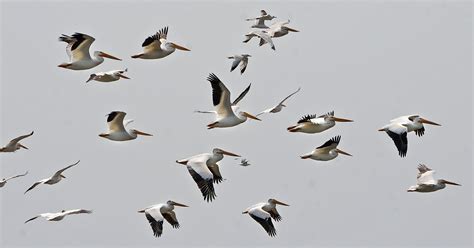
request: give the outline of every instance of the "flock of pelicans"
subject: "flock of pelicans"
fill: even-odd
[[[232,127],[244,123],[248,118],[258,120],[260,115],[280,112],[283,108],[287,99],[299,92],[300,87],[273,107],[267,109],[256,115],[243,111],[237,105],[244,97],[250,89],[250,84],[232,103],[230,99],[231,93],[225,85],[215,74],[211,73],[207,79],[210,83],[212,88],[212,100],[215,111],[195,111],[201,113],[213,113],[216,117],[215,121],[207,125],[208,129]],[[238,157],[235,153],[216,148],[212,152],[196,155],[176,162],[185,166],[207,202],[213,201],[216,197],[214,185],[220,183],[223,179],[217,163],[223,159],[224,155]],[[116,57],[101,51],[94,51],[92,58],[88,50],[95,39],[88,35],[75,32],[72,36],[62,35],[59,40],[67,43],[67,53],[71,61],[59,65],[59,67],[74,70],[84,70],[93,68],[103,62],[105,58],[120,60]],[[378,131],[384,131],[393,140],[400,156],[406,157],[408,146],[407,134],[412,131],[418,136],[423,136],[425,131],[424,124],[439,125],[418,115],[407,115],[392,120]],[[255,20],[252,31],[246,35],[246,43],[254,37],[260,38],[260,46],[268,43],[274,49],[273,38],[284,36],[290,32],[299,32],[295,29],[285,26],[290,22],[277,22],[268,27],[264,23],[275,18],[261,9],[261,15],[247,21]],[[139,59],[160,59],[172,54],[175,50],[190,51],[189,49],[167,40],[168,32],[168,26],[153,35],[145,39],[142,45],[144,51],[131,57]],[[165,219],[174,228],[179,228],[179,223],[173,210],[177,207],[188,207],[187,205],[169,200],[165,203],[149,206],[137,212],[144,213],[152,228],[154,236],[159,237],[163,231],[163,223]],[[153,135],[136,129],[126,129],[127,125],[134,120],[125,120],[126,113],[121,111],[113,111],[107,116],[108,132],[98,135],[103,138],[121,142],[135,139],[139,136],[151,136]],[[297,132],[310,134],[319,133],[334,127],[337,122],[353,122],[353,120],[336,117],[333,111],[322,115],[305,115],[293,125],[286,129],[290,132]],[[278,222],[282,219],[276,208],[276,205],[290,206],[275,199],[270,199],[266,202],[259,203],[246,209],[242,214],[248,214],[263,227],[269,236],[276,236],[276,231],[271,219]],[[455,185],[460,185],[443,179],[435,180],[433,176],[434,171],[421,163],[418,167],[417,184],[409,188],[407,192],[432,192],[445,188],[446,184]],[[352,156],[338,148],[342,136],[336,136],[310,152],[301,156],[302,159],[311,159],[321,161],[328,161],[334,159],[340,154]],[[129,79],[125,74],[127,69],[91,74],[87,81],[112,82],[122,78]],[[41,216],[49,221],[61,221],[66,215],[89,213],[93,211],[84,209],[77,209],[51,213],[44,213],[27,220],[25,224]],[[64,177],[63,172],[77,165],[80,161],[59,170],[50,177],[38,181],[26,190],[25,194],[41,184],[51,185],[60,182]],[[29,149],[19,142],[33,135],[32,132],[26,135],[20,136],[12,140],[4,147],[0,148],[0,152],[14,152],[22,148]],[[240,64],[240,72],[244,74],[250,55],[244,54],[228,57],[233,60],[231,72]],[[4,186],[9,180],[28,175],[25,173],[0,180],[0,187]],[[249,165],[248,160],[242,159],[242,165]]]

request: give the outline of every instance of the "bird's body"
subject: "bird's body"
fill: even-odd
[[[76,209],[72,210],[62,210],[61,212],[55,213],[43,213],[36,216],[25,221],[25,224],[40,217],[42,217],[46,219],[48,221],[59,221],[63,220],[66,216],[76,214],[81,214],[85,213],[90,214],[92,213],[92,210],[79,209]]]
[[[299,87],[297,90],[286,97],[275,106],[267,109],[263,111],[256,115],[257,117],[263,114],[270,113],[276,113],[280,112],[283,108],[287,106],[284,103],[286,100],[295,94],[299,92],[301,88]]]
[[[56,172],[55,173],[54,175],[50,177],[36,182],[24,192],[25,194],[29,191],[33,189],[39,185],[44,184],[52,185],[57,183],[61,181],[64,177],[65,178],[62,174],[64,171],[76,165],[80,162],[80,160],[75,163],[64,168]]]
[[[290,20],[286,21],[278,22],[272,24],[269,28],[264,31],[272,38],[276,38],[281,37],[286,35],[290,32],[299,32],[298,30],[285,26],[290,23]]]
[[[131,129],[127,130],[125,128],[126,124],[124,124],[124,118],[127,113],[120,111],[113,111],[108,114],[107,122],[108,124],[108,132],[106,133],[99,134],[99,136],[110,140],[117,141],[127,141],[137,139],[138,135],[147,136],[152,136],[151,134],[145,133],[135,129]]]
[[[246,43],[250,41],[253,37],[257,37],[260,38],[259,46],[261,46],[267,43],[269,43],[270,46],[272,50],[276,50],[275,47],[275,46],[271,37],[265,30],[254,30],[245,35],[246,39],[242,42]]]
[[[437,191],[445,188],[447,184],[459,186],[462,186],[459,184],[442,179],[435,180],[433,176],[435,173],[435,171],[430,169],[426,165],[422,164],[421,163],[418,167],[417,184],[418,185],[412,186],[406,191],[411,192],[420,192],[425,193]]]
[[[163,230],[163,223],[165,219],[171,224],[173,228],[179,228],[180,226],[175,214],[174,210],[175,206],[188,207],[187,205],[182,204],[172,201],[168,201],[165,203],[157,204],[138,211],[140,213],[144,213],[149,223],[152,228],[154,236],[159,238],[162,234]]]
[[[142,45],[143,49],[143,53],[131,56],[133,58],[148,59],[158,59],[166,57],[174,52],[176,49],[186,51],[190,51],[190,50],[167,40],[168,27],[164,27],[155,34],[146,38]]]
[[[337,136],[329,140],[322,145],[318,147],[310,153],[301,156],[302,159],[307,159],[309,158],[314,160],[323,161],[328,161],[333,159],[337,157],[339,153],[349,156],[353,156],[337,148],[341,138],[341,136]]]
[[[5,178],[1,180],[0,181],[0,188],[2,188],[9,180],[20,177],[25,176],[28,174],[28,171],[23,174],[21,174],[9,177],[10,178]]]
[[[116,70],[105,72],[100,72],[92,74],[91,74],[89,78],[86,82],[87,83],[92,80],[102,82],[111,82],[119,80],[120,78],[131,79],[123,74],[128,71],[127,70],[127,69],[123,70]]]
[[[275,199],[269,199],[268,202],[259,203],[252,206],[246,209],[242,214],[248,214],[263,227],[269,236],[276,236],[276,230],[272,222],[272,218],[276,221],[280,221],[282,219],[276,208],[277,204],[286,206],[290,206]]]
[[[229,56],[228,59],[233,59],[233,62],[231,68],[231,73],[240,63],[240,69],[242,75],[245,71],[247,67],[248,63],[248,58],[252,56],[248,54],[242,54],[240,55]]]
[[[253,18],[247,18],[246,21],[251,21],[255,20],[255,24],[254,24],[250,27],[255,28],[265,29],[269,27],[266,24],[265,26],[265,21],[270,21],[277,17],[275,16],[269,15],[265,10],[261,10],[260,13],[261,13],[260,16]]]
[[[336,122],[353,122],[352,120],[340,118],[334,116],[334,110],[328,113],[320,116],[314,115],[307,115],[302,117],[297,123],[297,125],[291,126],[286,129],[291,132],[313,133],[319,133],[329,129],[335,126]]]
[[[29,134],[20,136],[16,138],[11,140],[5,147],[0,148],[0,152],[14,152],[22,148],[24,149],[28,149],[28,148],[20,143],[21,140],[31,136],[35,133],[33,131]]]

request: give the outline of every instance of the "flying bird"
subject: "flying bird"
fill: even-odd
[[[238,164],[245,167],[251,165],[247,159],[244,158],[240,160],[240,164]]]
[[[265,10],[261,10],[260,13],[261,13],[259,17],[251,18],[247,18],[246,21],[251,21],[255,20],[255,24],[250,27],[255,28],[259,28],[264,29],[269,27],[266,24],[265,26],[265,21],[270,21],[277,17],[275,16],[269,15]]]
[[[173,228],[179,228],[180,226],[175,214],[174,210],[175,206],[183,207],[187,207],[189,206],[169,200],[165,203],[159,204],[154,205],[138,211],[140,213],[144,213],[153,231],[154,237],[161,237],[163,230],[163,224],[165,218],[168,223],[170,223]]]
[[[234,112],[236,112],[239,108],[239,106],[237,105],[246,95],[249,91],[251,87],[251,84],[249,84],[249,86],[241,92],[237,98],[231,103],[231,107]],[[216,114],[217,116],[217,111],[213,110],[207,111],[196,110],[195,113],[207,113]]]
[[[287,106],[283,103],[292,96],[300,91],[301,87],[300,86],[297,90],[286,97],[275,106],[267,109],[263,111],[256,115],[257,117],[263,114],[270,113],[276,113],[280,112],[283,108],[284,107],[286,107]]]
[[[341,136],[336,136],[331,139],[327,141],[322,145],[318,147],[310,153],[301,156],[302,159],[307,159],[309,158],[314,160],[323,161],[328,161],[333,159],[337,157],[339,153],[340,154],[343,154],[348,156],[352,156],[352,155],[341,150],[337,148],[341,138]]]
[[[261,46],[267,43],[270,45],[271,49],[276,50],[274,44],[270,35],[263,30],[263,31],[258,30],[254,30],[244,36],[247,38],[242,42],[246,43],[250,41],[253,37],[257,37],[261,39],[260,40],[259,46]]]
[[[319,133],[324,131],[335,126],[336,122],[353,122],[353,120],[346,119],[337,117],[334,116],[334,110],[328,113],[320,116],[314,115],[308,115],[304,116],[298,121],[296,125],[288,127],[287,130],[291,132],[316,133]]]
[[[207,125],[208,129],[219,128],[232,127],[240,124],[246,121],[248,118],[256,120],[261,120],[256,117],[246,112],[242,111],[235,104],[233,109],[230,100],[230,92],[224,84],[215,74],[211,73],[207,79],[211,83],[213,104],[216,110],[216,121]],[[233,103],[240,101],[242,94]]]
[[[21,174],[14,176],[12,176],[8,178],[3,178],[5,179],[0,180],[0,188],[2,188],[9,180],[20,177],[25,176],[28,174],[28,171],[23,174]]]
[[[252,56],[248,54],[242,54],[240,55],[229,56],[228,59],[233,59],[233,62],[231,68],[231,73],[240,63],[240,71],[242,75],[245,71],[247,67],[248,63],[248,58]]]
[[[119,80],[120,78],[129,79],[131,79],[123,74],[128,71],[127,70],[127,69],[124,70],[116,70],[105,72],[100,72],[91,74],[89,78],[86,82],[87,83],[92,80],[98,81],[101,82],[111,82]]]
[[[168,27],[164,27],[155,34],[146,38],[142,45],[143,49],[143,52],[139,54],[131,56],[132,58],[149,59],[158,59],[163,58],[173,53],[176,49],[184,51],[190,51],[189,49],[167,40]]]
[[[81,161],[79,159],[77,162],[62,169],[57,171],[54,175],[50,177],[36,182],[23,193],[25,194],[37,186],[41,184],[46,184],[51,185],[55,184],[59,182],[64,178],[67,178],[61,174],[68,169],[76,165]]]
[[[16,138],[11,140],[5,147],[0,148],[0,152],[14,152],[17,150],[22,149],[20,148],[28,149],[28,148],[20,143],[19,143],[21,140],[31,136],[35,133],[33,131],[29,134],[20,136]]]
[[[282,219],[276,208],[276,205],[290,206],[287,204],[274,199],[269,199],[268,202],[260,203],[254,205],[246,209],[242,214],[248,214],[263,227],[270,237],[276,236],[276,230],[273,224],[271,219],[272,219],[278,222]]]
[[[447,184],[451,185],[462,186],[459,184],[442,179],[434,180],[433,176],[435,173],[435,171],[429,168],[425,165],[421,164],[418,166],[417,185],[409,187],[410,188],[406,191],[409,192],[422,192],[424,193],[437,191],[445,188]]]
[[[206,153],[193,156],[185,159],[178,160],[175,162],[185,165],[193,179],[196,183],[202,194],[204,199],[209,202],[215,199],[216,196],[213,184],[214,183],[218,184],[224,180],[220,172],[217,162],[223,159],[224,155],[232,156],[237,157],[241,156],[218,148],[214,148],[212,153]]]
[[[147,136],[152,136],[152,134],[145,133],[136,129],[132,129],[126,130],[125,127],[128,123],[132,122],[133,120],[126,121],[124,124],[124,118],[127,113],[120,111],[113,111],[107,115],[108,131],[109,132],[105,133],[99,134],[100,137],[115,141],[125,141],[137,139],[138,135]]]
[[[423,123],[432,125],[441,126],[440,124],[433,122],[423,118],[418,115],[408,115],[406,116],[402,116],[392,120],[386,125],[377,131],[385,131],[388,135],[394,142],[399,152],[400,157],[405,157],[407,153],[408,146],[407,133],[414,131],[416,135],[420,137],[424,135],[425,129]]]
[[[277,22],[272,24],[269,28],[264,30],[271,38],[276,38],[281,37],[286,35],[290,32],[299,32],[298,30],[285,26],[290,23],[290,20],[287,21],[283,22]]]
[[[40,217],[42,217],[46,219],[48,221],[61,221],[65,217],[68,215],[78,214],[82,214],[86,213],[87,214],[91,214],[92,212],[92,210],[79,209],[75,209],[73,210],[62,210],[61,212],[55,213],[43,213],[36,216],[25,221],[25,224]]]
[[[103,62],[105,57],[106,58],[117,60],[122,60],[118,58],[104,52],[100,51],[95,51],[92,58],[90,55],[89,50],[91,45],[96,39],[86,34],[79,33],[75,33],[71,36],[65,35],[63,34],[59,39],[59,40],[67,43],[66,51],[69,57],[69,62],[58,65],[58,67],[74,70],[86,70],[95,67]]]

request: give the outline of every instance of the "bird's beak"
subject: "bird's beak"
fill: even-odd
[[[102,52],[101,53],[100,51],[99,56],[107,58],[121,61],[122,60],[118,58],[109,54]]]
[[[61,175],[62,178],[67,178],[65,176]]]
[[[243,115],[251,119],[257,120],[261,121],[261,119],[257,118],[257,117],[246,112],[243,112]]]
[[[299,157],[302,159],[307,159],[311,157],[310,153],[309,155],[303,155]]]
[[[337,152],[348,156],[352,156],[352,155],[339,149],[336,149]]]
[[[176,44],[175,43],[171,43],[172,47],[173,47],[180,50],[186,51],[190,51],[190,49],[184,47]]]
[[[142,132],[138,130],[134,130],[137,135],[148,136],[154,136],[151,134],[147,134],[149,133]]]
[[[420,122],[423,123],[424,123],[432,125],[441,126],[440,124],[433,122],[423,118],[420,118]]]
[[[127,79],[131,79],[130,78],[124,75],[120,74],[119,73],[119,77]]]
[[[379,131],[385,131],[385,129],[383,128],[379,129],[377,130]]]
[[[109,136],[109,134],[101,133],[103,134],[99,134],[100,137],[105,138]]]
[[[176,160],[176,164],[177,163],[185,165],[188,163],[188,160]]]
[[[227,151],[221,150],[222,154],[230,156],[238,157],[242,157],[241,156]]]
[[[174,205],[175,206],[186,207],[190,207],[186,205],[180,203],[174,202],[173,206]]]
[[[19,144],[20,147],[25,149],[29,149],[29,148],[21,144]]]
[[[243,211],[242,214],[247,214],[249,212],[247,211]]]
[[[332,117],[331,119],[337,122],[353,122],[353,120],[341,118],[336,117]]]
[[[452,185],[461,186],[461,185],[456,183],[445,180],[443,180],[445,184],[448,184]]]
[[[145,211],[145,209],[143,209],[136,212],[140,213],[144,213]]]
[[[91,75],[87,81],[84,83],[87,83],[92,80],[93,80],[95,76],[93,75]]]
[[[292,28],[286,27],[288,31],[294,32],[298,32],[300,31]]]
[[[277,200],[275,200],[275,204],[277,204],[285,206],[291,206],[287,204],[279,201]]]

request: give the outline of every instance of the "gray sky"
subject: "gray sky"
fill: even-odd
[[[419,246],[462,247],[472,245],[472,61],[472,11],[470,2],[413,2],[337,1],[280,3],[154,2],[42,2],[1,2],[1,144],[34,130],[35,135],[23,142],[31,150],[1,155],[1,177],[29,171],[29,176],[8,183],[1,191],[1,247],[54,247],[77,246],[87,247],[226,246],[308,246],[415,247]],[[253,88],[239,106],[254,114],[276,103],[301,85],[302,91],[289,100],[284,112],[263,117],[263,122],[251,121],[230,129],[207,130],[205,125],[213,121],[212,115],[192,114],[194,109],[212,109],[210,84],[205,79],[212,71],[231,89],[233,99],[251,82]],[[207,204],[184,166],[176,164],[175,160],[210,151],[214,146],[243,155],[251,161],[251,167],[240,167],[237,160],[226,158],[220,163],[225,182],[216,186],[217,200]],[[108,60],[87,72],[65,70],[56,66],[66,61],[65,44],[57,41],[58,36],[82,31],[96,38],[91,50],[100,50],[122,58],[122,62]],[[396,116],[418,113],[444,126],[429,126],[421,139],[410,133],[408,156],[401,159],[388,135],[375,131]],[[243,19],[258,15],[261,8],[282,20],[291,19],[291,27],[302,31],[275,40],[276,52],[254,40],[245,45],[242,41],[251,24]],[[169,199],[191,205],[176,211],[182,228],[174,230],[165,222],[163,237],[155,239],[146,219],[136,210]],[[115,143],[98,137],[106,128],[104,115],[113,110],[124,110],[134,120],[133,127],[156,135],[122,143]],[[168,24],[168,39],[193,50],[189,52],[178,51],[162,60],[132,60],[129,56],[140,52],[143,39]],[[270,239],[256,221],[241,213],[246,207],[274,196],[292,206],[278,208],[284,220],[275,224],[279,236]],[[318,134],[287,133],[286,128],[306,114],[321,114],[333,110],[340,117],[354,119],[355,123],[341,123],[328,131]],[[406,188],[416,183],[417,163],[424,163],[437,171],[439,177],[461,183],[462,187],[452,187],[430,194],[407,193]],[[335,135],[342,135],[340,147],[355,156],[343,156],[326,163],[299,159],[299,155],[306,153]],[[24,225],[23,221],[37,214],[73,208],[94,209],[93,215],[72,216],[57,224],[40,220]],[[123,80],[113,84],[85,83],[91,73],[128,67],[131,80]],[[23,192],[35,181],[50,176],[53,172],[80,159],[82,163],[64,173],[67,179],[54,186],[43,185],[24,196]],[[225,57],[238,53],[252,54],[245,74],[229,73],[231,62]]]

